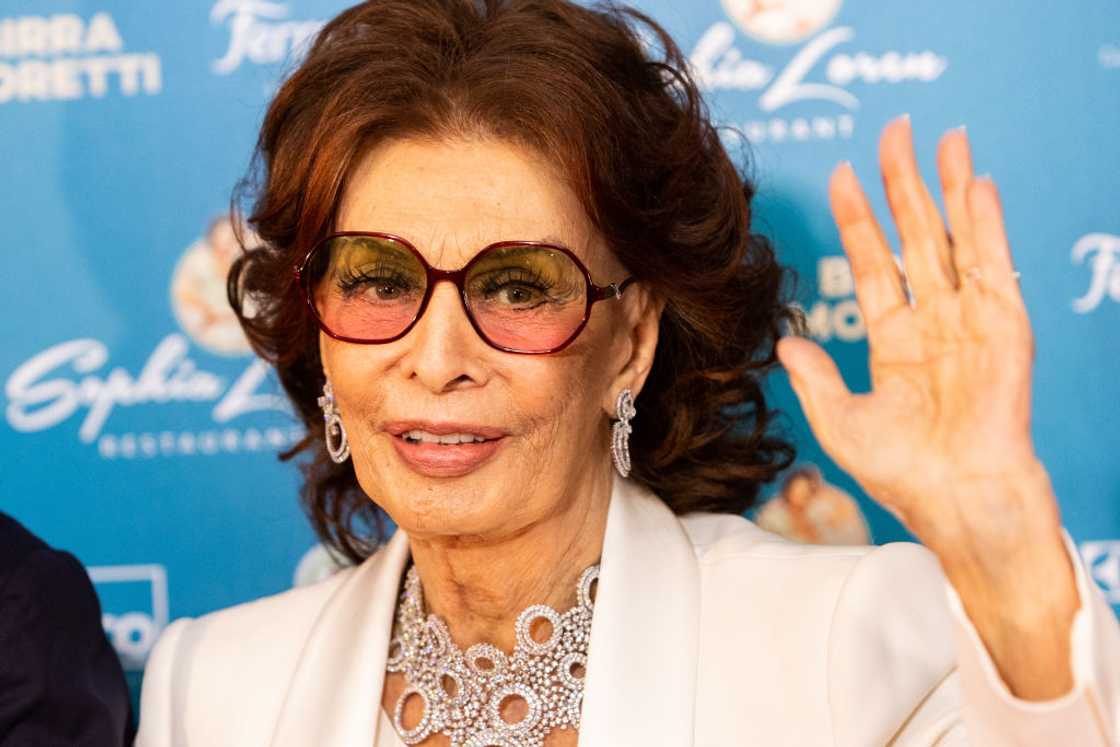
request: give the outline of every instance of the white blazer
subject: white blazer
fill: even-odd
[[[588,660],[579,746],[732,745],[809,747],[1053,745],[1091,747],[1120,744],[1120,625],[1098,587],[1090,581],[1068,533],[1062,534],[1075,569],[1081,604],[1072,633],[1075,688],[1060,698],[1040,703],[1019,700],[1009,693],[933,553],[917,543],[895,542],[880,546],[815,546],[795,543],[763,530],[740,516],[699,513],[678,517],[638,482],[616,477],[608,513]],[[192,619],[179,618],[164,631],[152,653],[143,680],[138,747],[370,747],[376,740],[387,648],[400,579],[410,553],[406,534],[399,530],[374,556],[323,581]]]

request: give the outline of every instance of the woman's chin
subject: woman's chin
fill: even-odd
[[[520,528],[516,521],[519,507],[515,505],[514,497],[506,494],[492,495],[486,492],[443,490],[437,488],[422,500],[416,500],[417,496],[407,499],[394,507],[399,518],[391,516],[396,524],[413,539],[434,540],[441,538],[454,539],[458,542],[467,541],[484,542],[515,534]]]

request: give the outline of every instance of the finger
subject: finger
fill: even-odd
[[[857,301],[873,344],[875,329],[879,321],[894,310],[902,306],[909,306],[898,264],[873,213],[866,196],[850,163],[843,162],[834,170],[829,183],[829,200],[844,250],[848,257],[854,278]]]
[[[942,136],[937,149],[937,161],[943,197],[952,240],[951,245],[952,263],[956,273],[957,287],[967,269],[977,266],[977,262],[971,218],[969,213],[967,196],[968,186],[973,178],[973,167],[968,139],[965,130],[962,126],[949,131]]]
[[[985,287],[1018,304],[1023,304],[1019,283],[1013,275],[1014,266],[1004,224],[1002,208],[997,188],[993,180],[987,175],[973,180],[968,189],[967,202],[974,233],[976,254]]]
[[[889,205],[900,234],[906,278],[912,293],[919,303],[923,295],[955,288],[955,279],[950,255],[949,242],[941,216],[921,177],[914,154],[909,117],[903,116],[889,123],[884,129],[880,142],[879,155],[883,181]]]
[[[779,339],[776,348],[777,355],[790,376],[790,382],[801,404],[811,428],[823,447],[830,449],[830,435],[833,431],[832,418],[843,412],[843,406],[852,395],[845,383],[835,362],[820,345],[806,338],[795,336],[786,336]]]

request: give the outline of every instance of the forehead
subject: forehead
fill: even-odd
[[[341,199],[336,231],[382,231],[398,234],[411,241],[433,266],[459,267],[486,244],[512,239],[553,241],[564,244],[586,261],[595,261],[594,231],[577,197],[548,164],[528,149],[493,140],[390,140],[365,153],[350,174]]]

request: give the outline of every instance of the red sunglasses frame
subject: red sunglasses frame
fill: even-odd
[[[594,283],[587,268],[571,250],[564,246],[548,242],[528,240],[509,240],[491,243],[480,250],[459,270],[442,270],[432,267],[412,243],[400,236],[391,233],[362,231],[342,231],[328,235],[314,245],[295,268],[295,279],[302,290],[310,312],[320,328],[329,336],[340,341],[358,344],[385,344],[399,339],[408,333],[424,314],[436,283],[447,280],[457,287],[464,312],[479,337],[490,346],[505,352],[533,355],[556,353],[570,345],[582,331],[589,320],[592,307],[596,302],[612,298],[620,298],[625,288],[635,280],[632,275],[619,282],[601,286]],[[524,350],[500,345],[489,339],[480,327],[470,309],[466,296],[465,279],[471,267],[489,252],[510,246],[535,246],[556,250],[568,256],[583,275],[586,285],[586,304],[580,323],[566,340],[557,346],[543,350]],[[370,340],[339,335],[332,331],[320,316],[315,306],[307,272],[312,259],[320,249],[333,239],[354,236],[385,239],[401,244],[415,255],[426,272],[426,286],[423,298],[414,317],[400,333],[388,338]]]

